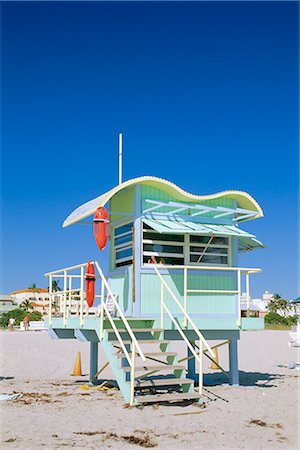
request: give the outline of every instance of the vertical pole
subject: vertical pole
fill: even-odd
[[[198,384],[199,390],[199,394],[203,395],[202,394],[203,390],[203,344],[201,339],[199,342],[199,386]]]
[[[131,364],[130,387],[130,404],[131,406],[134,405],[134,394],[135,376],[135,354],[136,350],[135,347],[135,343],[133,340],[132,345],[131,360]]]
[[[238,362],[238,352],[237,341],[238,341],[237,337],[235,337],[230,339],[229,346],[229,365],[230,373],[229,371],[230,379],[230,384],[233,385],[239,385],[239,381]]]
[[[246,276],[246,291],[247,307],[247,317],[249,317],[250,313],[250,285],[249,278],[249,274],[247,271]]]
[[[184,271],[184,309],[186,315],[187,313],[187,269],[185,266]],[[183,325],[185,327],[189,326],[188,325],[187,318],[188,317],[184,316]]]
[[[72,277],[73,276],[69,275],[69,281],[68,286],[69,290],[68,297],[68,316],[70,315],[71,311],[71,307],[72,307],[71,303],[72,293]]]
[[[63,321],[65,327],[67,322],[66,317],[66,309],[67,293],[66,294],[67,288],[67,272],[65,269],[64,274],[64,285],[63,292],[64,290],[63,297],[64,301],[63,312]]]
[[[104,319],[104,283],[102,279],[101,280],[102,284],[101,285],[101,295],[100,312],[100,340],[104,339],[103,338]]]
[[[50,274],[49,277],[49,297],[50,295],[49,304],[49,325],[52,325],[52,274]]]
[[[187,376],[195,382],[197,381],[196,378],[196,369],[195,358],[192,353],[189,347],[187,347],[188,363],[188,371]],[[195,349],[195,343],[194,341],[190,341],[190,342],[194,349]]]
[[[80,326],[84,325],[83,324],[83,317],[84,299],[84,268],[82,265],[81,269],[80,280]]]
[[[97,384],[97,379],[94,378],[98,371],[98,341],[91,341],[90,344],[90,366],[89,383],[94,385]]]
[[[164,286],[162,282],[161,283],[161,310],[160,325],[161,329],[164,329]]]
[[[119,133],[119,184],[123,183],[122,182],[122,133]]]
[[[237,274],[238,278],[237,281],[238,289],[237,287],[238,293],[238,301],[237,310],[238,308],[237,315],[237,326],[240,326],[241,324],[241,272],[242,271],[238,270]]]

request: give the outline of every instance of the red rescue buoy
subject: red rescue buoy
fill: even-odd
[[[86,282],[86,300],[89,307],[93,306],[95,295],[95,276],[94,263],[90,261],[88,261],[86,268],[86,272],[85,276]]]
[[[100,207],[95,211],[93,220],[94,224],[94,236],[97,244],[100,250],[104,249],[109,236],[109,215],[107,211],[104,207]]]

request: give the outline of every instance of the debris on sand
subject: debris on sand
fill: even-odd
[[[276,428],[283,429],[283,425],[279,423],[269,424],[268,425],[265,421],[258,419],[253,419],[249,421],[250,426],[251,425],[255,425],[263,427],[272,428]]]
[[[110,432],[110,433],[102,431],[88,431],[86,432],[74,432],[74,434],[87,436],[102,435],[105,441],[106,440],[111,439],[117,441],[121,441],[140,446],[146,448],[152,448],[157,447],[158,444],[147,434],[143,435],[145,436],[132,435],[126,436],[128,435],[120,435],[120,436],[115,433]]]

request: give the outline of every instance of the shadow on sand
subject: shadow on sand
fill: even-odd
[[[278,383],[272,383],[275,381],[284,378],[285,376],[280,374],[276,374],[256,372],[249,372],[239,371],[239,376],[240,386],[247,387],[276,387]],[[215,373],[211,374],[204,374],[204,386],[215,386],[224,384],[228,384],[228,378],[222,373]]]

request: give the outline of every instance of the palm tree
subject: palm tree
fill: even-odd
[[[279,310],[280,315],[282,315],[286,317],[289,310],[290,310],[290,306],[287,300],[283,299],[280,294],[274,294],[269,302],[268,307],[267,307],[270,313],[277,313]]]
[[[32,303],[27,299],[23,301],[21,305],[22,309],[24,309],[26,311],[32,310],[34,309]]]
[[[58,286],[59,282],[59,279],[58,281],[56,280],[52,280],[52,292],[55,292],[63,290]]]

